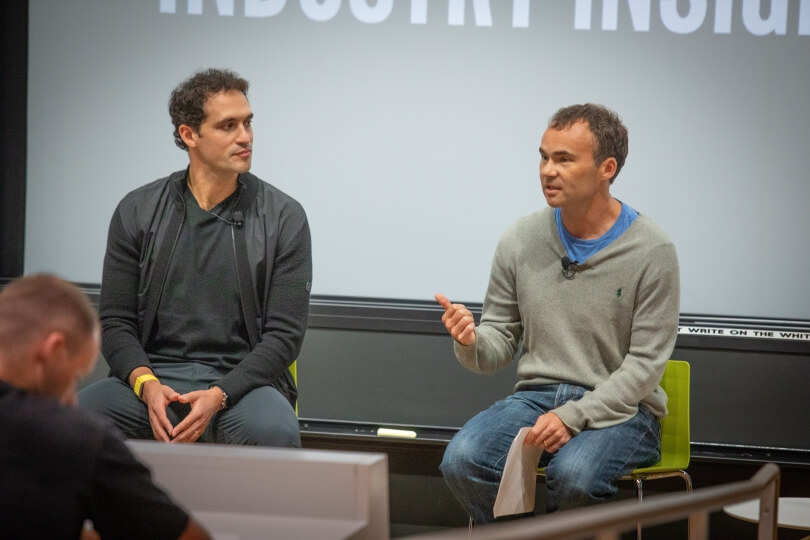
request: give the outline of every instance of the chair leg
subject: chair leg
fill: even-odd
[[[468,526],[468,537],[471,537],[472,535],[473,530],[474,522],[473,518],[471,516],[469,517]]]
[[[639,502],[643,502],[643,482],[641,478],[635,478],[635,481],[637,493],[637,498]],[[641,522],[637,522],[637,540],[642,540],[642,531]]]
[[[691,478],[689,474],[684,470],[679,471],[679,476],[684,480],[686,488],[687,493],[691,492],[693,487]],[[690,540],[693,538],[694,529],[696,525],[690,514],[688,520],[688,534],[687,539]]]

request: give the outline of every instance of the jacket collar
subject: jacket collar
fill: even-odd
[[[236,203],[235,210],[246,211],[255,199],[258,189],[259,179],[249,172],[240,174],[237,179],[237,183],[241,186],[242,192]],[[169,177],[169,182],[173,187],[171,194],[175,201],[179,206],[183,206],[183,195],[187,187],[188,170],[188,168],[172,173]]]

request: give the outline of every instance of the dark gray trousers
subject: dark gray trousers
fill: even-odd
[[[255,388],[230,407],[216,414],[198,440],[204,442],[282,447],[301,447],[298,419],[288,400],[272,386]],[[110,377],[89,385],[78,393],[79,408],[110,418],[126,438],[143,439],[154,439],[146,405],[137,398],[129,385],[114,377]],[[225,374],[210,366],[189,362],[185,363],[153,364],[153,369],[162,384],[168,385],[181,394],[197,390],[205,390]],[[167,416],[174,426],[189,413],[190,405],[172,402],[167,410]]]

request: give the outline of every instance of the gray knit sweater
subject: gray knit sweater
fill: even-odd
[[[563,404],[554,411],[573,432],[618,424],[632,417],[641,402],[660,417],[666,415],[666,395],[658,384],[674,347],[679,317],[679,270],[675,247],[665,234],[646,216],[640,215],[620,237],[591,257],[572,280],[561,275],[561,257],[566,254],[557,231],[553,209],[547,208],[521,219],[504,233],[496,249],[480,325],[476,329],[476,344],[465,347],[455,342],[456,356],[465,367],[475,372],[490,373],[512,361],[522,336],[523,346],[518,367],[519,380],[515,390],[534,384],[568,383],[590,388],[580,400]]]

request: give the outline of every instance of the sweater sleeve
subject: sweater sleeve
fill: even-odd
[[[119,204],[112,217],[109,228],[106,252],[104,262],[99,307],[99,313],[102,325],[102,353],[113,375],[126,382],[131,371],[137,367],[150,365],[149,359],[141,343],[138,316],[138,300],[140,257],[139,243],[143,241],[127,230],[121,215],[121,208]]]
[[[270,384],[286,371],[299,354],[307,326],[312,272],[311,239],[307,218],[303,208],[297,205],[296,210],[286,213],[282,219],[282,231],[275,255],[271,279],[267,285],[267,299],[263,317],[260,342],[232,370],[216,383],[227,393],[231,402],[235,403],[251,390],[257,387]]]
[[[523,330],[518,303],[515,270],[510,258],[506,239],[502,238],[497,247],[493,260],[489,283],[483,307],[481,322],[476,328],[476,341],[474,345],[464,346],[455,341],[453,350],[461,364],[473,372],[490,374],[510,363],[516,353]]]
[[[617,424],[630,418],[636,413],[639,403],[656,391],[675,344],[679,315],[679,270],[676,252],[673,244],[667,243],[656,247],[649,255],[649,263],[642,276],[637,293],[631,327],[630,347],[621,364],[604,382],[578,400],[565,403],[554,411],[575,434],[586,428],[599,428]]]

